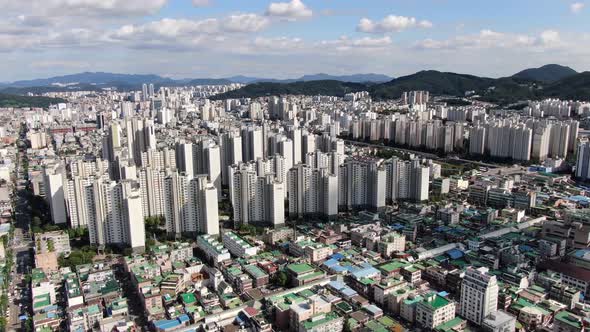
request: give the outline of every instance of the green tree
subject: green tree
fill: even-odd
[[[283,287],[287,286],[288,282],[288,277],[287,273],[283,271],[280,271],[276,273],[273,279],[273,284]]]
[[[32,317],[28,317],[25,323],[25,332],[33,332],[34,330],[34,326]]]
[[[95,248],[91,247],[84,247],[84,248],[72,251],[68,257],[61,255],[58,259],[58,263],[60,267],[69,267],[73,269],[78,265],[87,264],[92,263],[94,258],[96,254]]]

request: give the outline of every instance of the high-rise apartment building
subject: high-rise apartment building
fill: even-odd
[[[479,268],[468,267],[463,280],[461,290],[461,316],[479,326],[481,325],[484,320],[488,315],[497,311],[498,297],[498,284],[495,276],[489,274],[488,269],[483,267]]]
[[[64,183],[64,170],[62,166],[58,164],[45,166],[44,175],[45,197],[50,209],[52,220],[54,224],[63,224],[67,222],[66,208],[65,203],[65,195],[63,181]]]
[[[292,168],[288,174],[288,197],[289,215],[293,217],[302,217],[308,215],[318,215],[326,217],[332,217],[337,216],[338,210],[338,176],[329,172],[327,168],[314,168],[303,164],[299,164]]]

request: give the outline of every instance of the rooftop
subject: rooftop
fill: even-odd
[[[298,263],[296,264],[291,264],[287,266],[287,270],[288,269],[298,275],[308,273],[314,271],[314,268],[310,265],[306,263]]]

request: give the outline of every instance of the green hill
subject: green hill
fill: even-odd
[[[55,98],[35,96],[27,96],[7,94],[2,93],[0,96],[0,107],[13,107],[17,108],[22,107],[38,107],[47,108],[50,104],[65,103],[66,100],[59,98]]]
[[[372,96],[377,99],[392,99],[399,98],[404,91],[423,90],[428,91],[435,95],[451,95],[460,96],[464,95],[466,91],[479,90],[485,89],[493,85],[494,80],[489,78],[485,78],[469,75],[452,73],[430,70],[428,71],[421,71],[411,75],[400,77],[389,82],[373,86],[371,90]]]
[[[567,77],[544,87],[542,92],[543,96],[563,99],[584,100],[590,100],[590,72],[584,72],[576,75]]]
[[[350,83],[331,80],[289,83],[256,83],[248,85],[240,89],[216,96],[215,99],[248,97],[252,98],[276,95],[320,95],[343,96],[346,92],[369,91],[375,100],[398,99],[404,91],[422,90],[429,91],[432,95],[445,96],[443,95],[464,97],[466,92],[473,92],[479,100],[497,103],[505,105],[529,99],[551,98],[590,100],[590,71],[566,77],[552,83],[544,84],[539,81],[515,76],[496,79],[455,73],[432,71],[423,71],[410,75],[397,78],[385,83],[378,84]]]
[[[512,76],[512,78],[524,79],[529,80],[537,81],[545,83],[552,83],[574,75],[578,74],[576,71],[569,67],[555,64],[550,64],[537,68],[532,68],[526,69]]]

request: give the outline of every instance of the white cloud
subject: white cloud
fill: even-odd
[[[193,6],[198,7],[203,7],[211,5],[211,0],[192,0],[192,2]]]
[[[233,32],[256,32],[261,30],[265,28],[269,23],[268,19],[257,14],[238,14],[236,15],[232,15],[225,19],[223,23],[223,27],[226,31]]]
[[[546,30],[541,33],[540,38],[541,42],[545,45],[550,46],[555,46],[561,42],[559,32],[554,30]]]
[[[420,21],[413,17],[409,17],[392,15],[388,15],[380,21],[376,22],[366,18],[361,19],[357,26],[357,31],[367,33],[379,33],[398,32],[410,28],[418,27],[421,28],[430,28],[433,26],[432,22],[425,20],[420,20]]]
[[[140,25],[126,25],[109,34],[109,37],[114,40],[129,41],[141,41],[147,39],[163,38],[172,40],[173,39],[193,38],[205,35],[221,35],[225,33],[237,33],[256,32],[261,30],[269,24],[268,19],[256,14],[235,14],[222,19],[212,18],[197,20],[180,19],[166,18]]]
[[[147,15],[154,14],[160,10],[169,0],[31,0],[27,1],[17,0],[0,0],[0,7],[9,9],[26,10],[39,15],[68,16],[68,15],[85,16],[108,15],[116,16],[137,15]]]
[[[318,42],[318,46],[327,46],[332,47],[340,51],[355,49],[378,49],[386,47],[392,44],[391,38],[387,36],[381,38],[377,38],[365,37],[357,39],[352,39],[347,36],[343,36],[338,39],[334,40],[326,40]]]
[[[272,16],[288,18],[294,19],[295,18],[300,18],[311,17],[313,14],[312,10],[307,7],[301,0],[292,0],[289,2],[283,2],[271,3],[268,7],[266,13],[268,16]]]
[[[575,14],[577,14],[581,12],[584,9],[585,5],[584,3],[580,2],[575,2],[570,5],[570,11]]]
[[[559,32],[552,30],[543,31],[538,37],[523,34],[505,33],[485,29],[476,34],[459,36],[446,40],[441,40],[427,39],[419,41],[414,45],[415,48],[424,49],[454,50],[467,49],[513,48],[517,49],[522,48],[538,49],[559,46],[561,42]]]
[[[125,47],[140,49],[186,50],[203,49],[215,50],[222,48],[226,50],[250,40],[247,35],[260,31],[269,25],[270,20],[266,17],[255,14],[244,13],[231,15],[224,18],[211,18],[199,20],[179,19],[167,18],[160,20],[137,25],[126,25],[107,33],[105,39],[109,42]]]
[[[278,49],[292,50],[297,49],[303,48],[305,45],[304,41],[300,38],[279,37],[271,38],[262,37],[258,37],[254,39],[253,45],[258,48],[271,49],[271,50]]]

